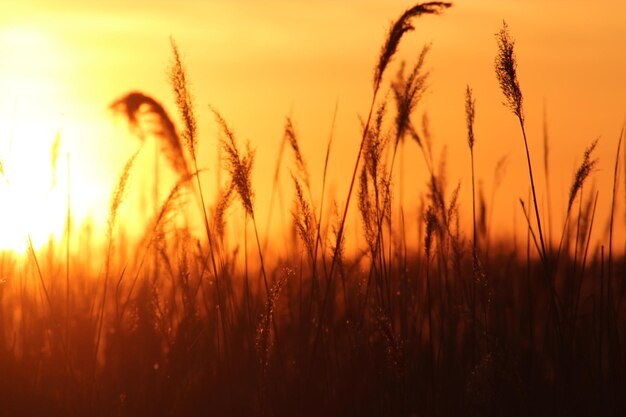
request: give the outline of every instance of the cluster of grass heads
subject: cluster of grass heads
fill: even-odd
[[[178,48],[172,40],[173,60],[168,72],[182,123],[181,135],[160,103],[136,91],[117,100],[111,108],[125,115],[137,136],[155,135],[179,180],[159,207],[138,243],[128,248],[116,233],[116,215],[124,199],[136,154],[129,159],[112,194],[104,255],[89,248],[66,260],[51,247],[37,252],[31,247],[26,263],[2,254],[0,290],[0,415],[116,416],[275,415],[407,416],[508,415],[622,415],[626,410],[626,287],[624,257],[615,260],[612,235],[623,131],[617,145],[608,245],[591,243],[598,193],[582,191],[596,163],[592,142],[572,182],[560,244],[553,246],[542,225],[525,127],[522,90],[517,76],[514,43],[505,25],[497,35],[496,75],[509,108],[520,123],[532,195],[521,203],[528,229],[526,248],[490,243],[485,199],[474,190],[474,144],[481,140],[473,125],[479,109],[471,88],[467,86],[465,104],[473,198],[471,239],[460,229],[459,187],[448,189],[444,159],[436,160],[426,117],[418,127],[413,121],[429,75],[423,68],[430,47],[423,48],[412,67],[401,66],[383,98],[379,97],[391,59],[417,16],[442,12],[451,4],[432,1],[409,8],[392,25],[375,66],[370,109],[365,120],[348,193],[343,202],[325,202],[326,175],[333,134],[328,139],[321,196],[316,197],[294,123],[286,120],[283,144],[293,155],[293,239],[282,243],[290,249],[280,258],[264,259],[269,240],[262,244],[258,231],[253,183],[254,153],[250,147],[242,148],[226,120],[213,108],[223,138],[220,143],[227,177],[212,204],[207,204],[202,187],[194,103]],[[417,231],[406,230],[403,204],[394,203],[395,163],[407,138],[418,145],[428,172],[428,193],[419,204],[423,218]],[[351,198],[355,192],[362,226],[361,252],[348,254],[345,247],[345,225]],[[194,237],[185,222],[178,221],[180,207],[189,195],[201,213],[206,239]],[[240,204],[244,227],[240,241],[229,242],[227,211]],[[421,246],[408,248],[406,234],[419,233]],[[103,262],[101,273],[90,273],[92,262]],[[141,123],[141,113],[154,116],[149,124]],[[253,230],[253,249],[249,250],[248,230]]]

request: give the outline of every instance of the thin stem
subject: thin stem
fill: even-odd
[[[318,343],[323,326],[323,322],[334,276],[335,267],[337,263],[337,258],[339,254],[349,206],[354,187],[354,185],[363,151],[364,146],[371,121],[379,87],[378,82],[374,90],[368,116],[364,127],[356,160],[344,209],[340,226],[337,233],[336,244],[334,249],[329,272],[328,277],[326,290],[321,309],[317,333],[314,339],[312,351],[311,364],[313,363],[316,353]]]
[[[524,122],[522,118],[518,116],[518,118],[522,132],[525,148],[529,173],[530,180],[533,199],[534,208],[537,221],[538,231],[539,238],[541,246],[541,252],[543,257],[544,263],[544,267],[548,268],[547,267],[548,262],[547,257],[543,234],[539,212],[535,187],[534,182],[532,167],[529,149],[526,135],[525,130]]]
[[[209,227],[208,219],[201,185],[199,177],[199,173],[197,165],[197,159],[194,152],[193,159],[195,174],[203,215],[204,224],[207,236],[212,267],[215,279],[216,287],[217,304],[219,306],[223,332],[225,342],[227,337],[226,330],[226,316],[227,310],[226,306],[222,306],[222,300],[217,265],[214,252],[214,247],[212,238],[212,234]]]
[[[65,322],[66,330],[66,345],[69,350],[70,342],[70,302],[70,249],[71,227],[70,223],[71,219],[70,179],[70,157],[68,151],[67,156],[67,206],[66,221],[67,225],[66,256],[66,324]]]
[[[470,147],[471,167],[472,191],[472,208],[473,230],[472,255],[472,279],[470,287],[471,294],[470,295],[471,299],[472,321],[472,358],[475,366],[476,362],[476,288],[477,270],[478,272],[477,247],[476,218],[475,189],[475,181],[474,158],[473,146]]]
[[[264,260],[258,232],[258,230],[254,214],[252,211],[250,214],[253,224],[258,251],[259,256],[261,265],[261,271],[263,276],[266,292],[266,296],[269,297],[270,293],[268,284],[267,277],[264,265]]]

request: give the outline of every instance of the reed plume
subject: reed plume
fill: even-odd
[[[583,161],[577,170],[570,188],[568,201],[567,212],[569,214],[574,201],[577,195],[583,187],[584,183],[597,163],[597,159],[592,159],[591,156],[597,145],[599,139],[595,139],[591,144],[584,152]]]
[[[251,184],[251,176],[254,159],[254,151],[247,145],[246,153],[241,152],[237,145],[235,137],[231,129],[218,111],[213,109],[216,120],[222,131],[227,137],[220,142],[225,153],[225,161],[227,165],[227,170],[231,175],[232,181],[244,208],[251,217],[253,217],[254,190]]]
[[[495,68],[498,80],[506,101],[504,103],[520,120],[524,121],[523,102],[523,97],[517,76],[517,61],[514,47],[516,42],[510,36],[508,30],[508,26],[505,21],[501,30],[497,35],[498,47],[498,54],[496,58]]]
[[[475,107],[475,100],[472,94],[472,89],[467,84],[465,98],[465,109],[468,145],[470,150],[471,164],[472,196],[472,224],[473,228],[472,249],[472,279],[470,287],[471,310],[472,314],[472,358],[475,363],[476,357],[475,351],[476,339],[476,283],[478,276],[479,268],[477,238],[476,207],[475,176],[474,163],[474,144],[475,140],[474,131]],[[484,215],[480,218],[484,220]]]
[[[301,177],[304,182],[310,194],[310,178],[306,162],[302,154],[299,144],[296,132],[292,122],[291,118],[287,118],[285,125],[284,133],[287,140],[293,151],[296,163],[297,171]]]
[[[363,228],[364,236],[373,256],[376,249],[376,236],[377,236],[375,223],[376,221],[373,217],[374,212],[370,195],[369,184],[367,170],[363,168],[361,171],[360,178],[358,201],[358,206],[361,218]]]
[[[423,14],[439,14],[442,10],[451,6],[451,3],[443,2],[429,2],[427,3],[417,4],[405,11],[391,26],[389,30],[384,44],[380,52],[378,62],[374,71],[373,83],[374,91],[377,92],[380,87],[381,81],[386,68],[392,59],[396,52],[401,39],[406,33],[415,29],[412,23],[412,19]]]
[[[467,133],[467,141],[470,152],[471,166],[472,196],[472,231],[473,235],[472,242],[472,279],[470,287],[471,295],[470,293],[472,317],[472,360],[476,362],[476,333],[477,335],[476,324],[477,319],[476,312],[476,282],[479,275],[478,240],[476,214],[475,168],[474,165],[474,152],[475,136],[474,132],[475,110],[475,99],[471,88],[467,84],[465,94],[465,114]],[[481,217],[481,225],[485,227],[484,203],[484,199],[481,192]]]
[[[507,22],[503,22],[503,27],[496,35],[498,46],[498,53],[495,60],[495,67],[496,75],[505,99],[504,105],[508,107],[518,119],[522,133],[524,142],[529,175],[540,244],[540,255],[546,269],[548,268],[546,247],[544,241],[544,237],[538,205],[531,160],[525,129],[525,123],[523,107],[523,98],[519,83],[517,76],[517,64],[514,46],[515,42],[509,35]]]
[[[560,256],[563,242],[564,241],[572,207],[575,200],[578,194],[583,188],[583,186],[588,177],[597,163],[597,159],[591,159],[592,154],[597,145],[598,139],[595,139],[585,151],[583,156],[583,160],[576,172],[570,188],[567,208],[562,232],[557,253],[557,260]],[[578,245],[576,241],[575,250],[575,256]],[[582,204],[582,196],[581,198],[581,206]],[[579,223],[580,221],[580,213],[579,215]],[[577,240],[578,238],[578,232],[577,234]]]
[[[225,215],[228,208],[232,204],[234,193],[234,185],[231,181],[226,187],[219,190],[217,201],[213,210],[213,224],[216,237],[222,240],[224,239],[226,226]]]
[[[396,104],[397,112],[395,121],[396,127],[396,148],[398,142],[403,140],[411,122],[410,118],[421,98],[426,90],[426,83],[429,75],[429,71],[423,71],[424,64],[427,53],[430,51],[431,46],[426,44],[422,49],[417,61],[408,76],[405,79],[404,72],[404,64],[400,66],[396,79],[392,84],[392,88]]]
[[[436,2],[429,2],[431,3],[418,4],[407,10],[392,24],[380,53],[379,58],[374,70],[373,92],[368,115],[364,126],[362,135],[344,209],[337,234],[337,242],[333,255],[330,268],[329,277],[332,281],[336,261],[338,254],[337,250],[340,246],[339,242],[342,240],[346,220],[351,198],[353,191],[363,150],[367,137],[378,93],[383,75],[387,66],[394,55],[401,39],[405,33],[414,29],[410,22],[415,17],[424,14],[437,14],[444,8],[450,7],[452,3]],[[325,307],[328,301],[330,285],[329,286],[323,304],[320,320],[321,321],[325,312]],[[313,351],[315,356],[316,347],[319,335],[315,339]]]
[[[292,177],[296,193],[295,200],[296,206],[292,213],[297,232],[305,246],[311,261],[313,264],[315,262],[314,255],[314,249],[316,237],[316,232],[317,228],[316,224],[315,215],[310,205],[306,200],[302,188],[298,179],[292,173]]]
[[[224,150],[227,169],[231,176],[231,180],[245,210],[252,220],[256,238],[257,246],[266,293],[267,298],[270,296],[270,290],[265,269],[263,257],[253,205],[254,201],[254,193],[251,181],[251,177],[254,158],[254,153],[248,143],[245,154],[240,151],[233,132],[219,112],[215,108],[211,108],[217,123],[226,137],[221,140],[222,149]]]
[[[128,122],[132,133],[136,135],[142,142],[146,139],[146,135],[154,135],[160,140],[161,150],[169,161],[176,172],[183,177],[189,174],[187,163],[180,140],[174,124],[165,110],[160,103],[151,97],[139,92],[130,92],[111,103],[109,107],[115,113],[122,114]]]
[[[285,125],[284,132],[285,137],[293,152],[296,164],[296,173],[291,173],[295,189],[295,208],[292,213],[296,229],[306,248],[312,265],[316,263],[315,251],[316,231],[316,211],[314,206],[309,174],[306,162],[300,148],[298,137],[292,122],[291,118],[287,118]],[[303,182],[308,194],[309,202],[305,196],[301,182]],[[315,265],[312,269],[315,270]]]
[[[184,65],[176,43],[173,37],[169,37],[173,55],[172,61],[168,70],[169,81],[173,91],[178,111],[183,123],[183,138],[188,151],[192,159],[198,191],[197,197],[199,197],[209,249],[209,255],[213,272],[216,282],[217,305],[222,305],[222,299],[218,275],[218,271],[212,234],[208,219],[207,211],[202,187],[200,181],[197,157],[197,143],[198,139],[197,130],[197,122],[194,114],[193,99],[190,89]],[[222,315],[222,325],[224,333],[224,338],[226,338],[226,321]]]
[[[474,132],[475,106],[475,100],[472,94],[472,90],[468,85],[466,88],[465,107],[466,119],[467,135],[468,145],[470,150],[472,178],[472,204],[473,226],[473,256],[476,256],[477,243],[476,222],[475,185],[474,162],[474,143],[475,139]]]
[[[452,3],[438,2],[430,2],[428,3],[418,4],[408,9],[392,24],[382,48],[376,65],[374,69],[373,86],[373,92],[367,119],[364,125],[363,131],[356,160],[351,179],[347,197],[343,212],[337,233],[337,241],[331,262],[329,274],[329,279],[332,281],[341,240],[342,241],[348,211],[359,167],[364,146],[368,133],[375,105],[383,76],[388,65],[395,54],[401,39],[405,33],[414,30],[414,26],[410,23],[412,19],[423,14],[439,14],[442,9],[450,7]],[[324,321],[324,315],[329,298],[331,285],[329,283],[324,299],[320,317],[320,322]],[[319,330],[313,345],[313,359],[315,356],[319,335]],[[318,329],[322,329],[321,325]]]
[[[184,66],[176,43],[173,37],[170,37],[170,41],[173,55],[168,74],[170,83],[175,96],[175,101],[181,118],[183,122],[184,129],[182,133],[182,137],[191,155],[195,158],[197,145],[197,124],[193,108],[193,98],[191,94]]]
[[[111,239],[116,222],[119,207],[123,201],[126,191],[126,187],[130,177],[131,169],[138,154],[138,150],[127,160],[118,179],[116,186],[111,196],[109,207],[109,215],[107,219],[107,234],[109,239]]]
[[[468,146],[473,153],[474,141],[474,130],[475,108],[475,100],[472,93],[472,90],[468,84],[466,88],[465,107],[467,132]]]

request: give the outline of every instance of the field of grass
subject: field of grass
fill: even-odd
[[[0,416],[447,416],[626,415],[626,259],[623,242],[613,239],[613,229],[624,228],[624,214],[611,210],[607,241],[592,241],[598,195],[587,182],[598,162],[594,157],[595,142],[589,145],[569,189],[565,222],[550,240],[546,231],[547,217],[538,207],[535,183],[544,167],[532,165],[525,129],[523,89],[517,78],[514,41],[505,23],[496,37],[495,74],[512,117],[519,121],[520,158],[527,160],[530,195],[519,204],[520,218],[528,226],[523,245],[491,240],[487,201],[473,192],[472,230],[461,230],[458,199],[459,189],[447,186],[445,165],[434,156],[427,120],[418,121],[414,111],[422,96],[428,76],[424,66],[430,48],[425,47],[416,61],[395,72],[388,70],[403,37],[422,14],[442,14],[450,4],[435,2],[410,7],[392,24],[373,72],[370,112],[363,120],[361,145],[350,158],[355,165],[348,194],[328,202],[325,168],[321,196],[313,193],[307,164],[291,119],[285,123],[283,151],[291,154],[292,203],[290,237],[261,235],[267,226],[255,215],[254,150],[242,145],[217,108],[212,110],[221,132],[222,186],[215,201],[208,200],[199,175],[206,163],[196,158],[199,140],[192,94],[177,44],[172,40],[172,61],[168,71],[180,119],[175,123],[158,101],[137,91],[119,98],[110,107],[126,118],[135,134],[156,137],[167,161],[180,178],[137,241],[125,240],[117,220],[136,155],[129,159],[112,193],[104,247],[90,243],[88,235],[75,255],[61,243],[35,249],[32,245],[24,258],[6,251],[0,254]],[[411,205],[423,214],[418,230],[408,230],[396,190],[398,181],[427,183],[429,192]],[[430,174],[428,178],[398,178],[396,171],[404,141],[416,141]],[[472,161],[471,185],[474,190],[474,143],[480,141],[480,132],[474,132],[475,100],[469,85],[464,103],[467,123],[467,158]],[[616,142],[615,165],[602,161],[614,174],[610,207],[626,195],[618,191],[626,158],[623,130]],[[344,239],[349,207],[358,208],[361,228],[353,251]],[[184,218],[194,209],[204,228],[202,237],[193,236]],[[226,219],[226,212],[235,209],[246,227],[236,231]],[[267,256],[272,245],[283,245],[286,256]],[[420,246],[408,246],[407,235],[419,235]],[[333,150],[333,134],[325,145],[326,161]],[[148,125],[140,119],[147,113],[152,117]]]

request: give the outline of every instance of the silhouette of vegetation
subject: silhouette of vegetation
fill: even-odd
[[[513,40],[506,25],[497,33],[496,76],[508,107],[520,123],[531,190],[521,209],[527,223],[526,247],[504,240],[490,241],[494,195],[503,180],[507,157],[497,162],[490,201],[475,186],[474,153],[481,152],[475,91],[467,85],[464,100],[449,104],[465,110],[467,132],[472,182],[472,230],[468,233],[460,228],[459,185],[448,186],[445,153],[436,158],[427,116],[416,114],[429,77],[424,68],[430,45],[422,48],[409,72],[403,62],[388,86],[392,101],[379,92],[386,86],[385,76],[404,36],[419,16],[442,13],[451,3],[431,2],[411,6],[392,23],[374,69],[372,93],[347,197],[328,202],[326,179],[334,132],[334,121],[327,145],[321,194],[316,197],[294,120],[286,118],[283,145],[293,156],[292,237],[273,235],[269,225],[257,224],[253,175],[255,154],[252,145],[242,148],[226,119],[211,107],[220,135],[221,166],[212,171],[221,179],[214,201],[206,199],[199,177],[207,163],[196,152],[204,139],[198,135],[193,97],[179,48],[171,38],[172,57],[168,74],[180,120],[176,123],[157,100],[139,91],[124,95],[110,105],[141,141],[153,135],[178,179],[165,199],[158,201],[139,242],[126,242],[117,216],[135,169],[135,152],[124,166],[110,200],[105,253],[86,249],[70,257],[49,245],[37,251],[31,243],[25,260],[9,253],[0,253],[0,416],[429,416],[626,415],[626,255],[614,253],[613,228],[621,227],[615,208],[619,193],[620,157],[626,163],[623,128],[617,141],[608,243],[591,241],[599,195],[609,195],[586,185],[600,162],[594,156],[597,140],[586,149],[569,191],[563,228],[557,246],[542,229]],[[421,216],[417,230],[406,230],[404,202],[395,198],[394,163],[407,136],[418,145],[428,175],[408,180],[425,182],[429,192],[410,204]],[[356,192],[360,219],[359,251],[347,251],[344,234],[351,196]],[[194,209],[207,235],[194,237],[187,220]],[[268,256],[267,245],[281,245],[283,256]],[[248,251],[248,229],[255,231],[256,249]],[[408,246],[405,234],[419,235],[418,247]],[[261,244],[258,226],[266,226],[267,244]],[[278,184],[283,151],[281,146],[274,182]]]

